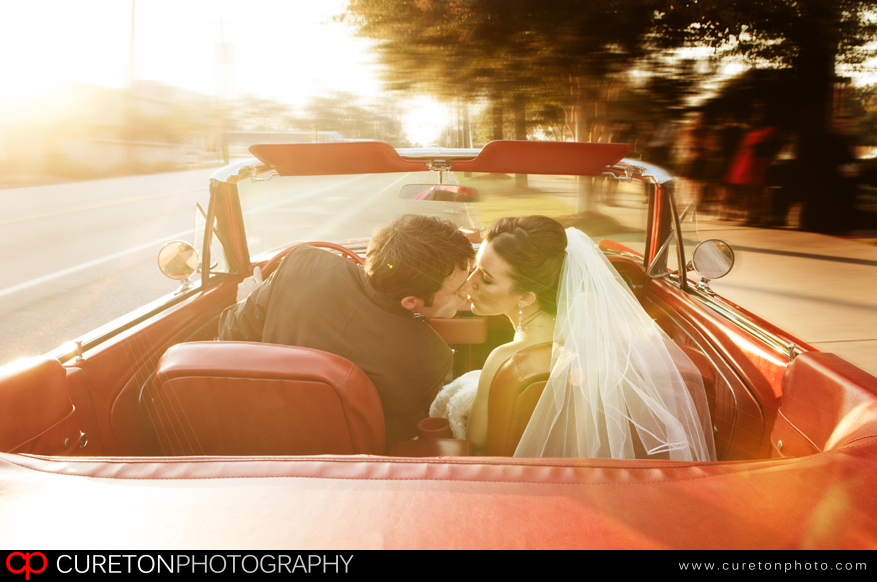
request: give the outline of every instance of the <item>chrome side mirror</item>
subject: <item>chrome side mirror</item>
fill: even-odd
[[[731,247],[723,241],[716,239],[710,239],[700,242],[692,253],[692,258],[689,264],[689,270],[694,270],[702,279],[697,285],[698,290],[711,294],[715,294],[709,287],[709,281],[726,276],[731,270],[735,261],[734,253]]]
[[[161,272],[170,279],[182,281],[181,287],[175,292],[178,294],[190,289],[194,286],[190,279],[191,275],[198,271],[200,264],[198,253],[192,245],[183,241],[172,241],[164,245],[158,253],[158,265]]]

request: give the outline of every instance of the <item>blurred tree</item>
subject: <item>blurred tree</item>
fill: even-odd
[[[579,141],[600,141],[606,132],[606,109],[612,95],[619,91],[620,74],[651,50],[669,50],[685,46],[711,46],[722,55],[740,55],[754,65],[795,70],[796,128],[799,151],[809,172],[819,172],[830,125],[836,65],[860,66],[873,52],[868,45],[877,33],[876,0],[604,0],[600,2],[560,0],[349,0],[347,12],[360,35],[377,40],[390,89],[425,92],[447,99],[488,98],[494,106],[494,137],[500,137],[504,110],[512,109],[521,119],[533,97],[562,107],[571,134]],[[682,86],[654,75],[652,87],[660,98],[675,100]],[[806,183],[831,190],[830,182],[816,175]],[[515,137],[526,136],[526,123],[515,123]]]
[[[537,96],[526,104],[525,116],[527,120],[527,139],[547,140],[558,141],[571,140],[573,136],[567,124],[564,109],[554,101],[539,101]],[[513,116],[502,115],[497,119],[497,108],[488,105],[477,110],[473,118],[472,124],[473,144],[477,147],[495,139],[500,139],[503,135],[510,136],[514,135],[515,128]],[[501,122],[501,128],[497,129],[496,124]]]
[[[289,131],[294,129],[297,122],[290,105],[275,100],[248,95],[239,99],[233,103],[231,124],[232,130],[283,131]]]
[[[609,75],[624,68],[634,58],[643,55],[655,12],[663,3],[659,0],[583,2],[572,0],[519,0],[512,2],[497,0],[350,0],[347,12],[361,36],[378,40],[378,51],[386,67],[386,80],[391,90],[428,92],[443,100],[489,98],[493,108],[493,139],[501,138],[503,113],[510,109],[516,117],[514,138],[526,140],[528,102],[534,99],[554,110],[561,107],[571,134],[579,141],[599,140],[599,125],[592,121],[604,111]]]
[[[396,147],[411,147],[403,131],[401,108],[393,102],[372,106],[364,106],[360,104],[357,95],[345,92],[339,92],[329,96],[314,97],[305,107],[302,117],[299,121],[301,128],[315,132],[328,131],[336,131],[348,139],[369,139],[385,141]]]
[[[741,55],[754,65],[775,68],[788,68],[796,72],[793,80],[798,91],[798,128],[803,148],[829,131],[832,99],[838,65],[857,66],[874,54],[873,42],[877,33],[877,0],[682,0],[674,0],[656,22],[659,45],[676,46],[683,42],[712,46],[726,54]]]
[[[506,109],[514,112],[514,139],[527,139],[527,104],[535,99],[547,110],[564,110],[564,123],[576,141],[600,141],[604,134],[606,103],[614,85],[610,76],[644,53],[654,17],[663,0],[605,0],[585,3],[572,0],[349,0],[347,12],[360,35],[378,41],[377,49],[386,71],[386,82],[391,90],[428,93],[446,101],[457,99],[467,102],[484,97],[492,103],[493,139],[504,138],[503,119]],[[586,209],[590,182],[582,181],[579,209]],[[526,187],[526,176],[516,177],[517,185]]]
[[[860,140],[858,145],[874,145],[877,141],[877,85],[872,84],[857,90],[853,98],[855,105],[856,112],[860,114],[861,123],[859,127],[859,134]]]
[[[827,231],[844,230],[848,218],[839,208],[850,205],[841,202],[836,168],[830,167],[835,156],[825,149],[837,138],[831,127],[838,66],[856,68],[875,52],[873,43],[877,30],[877,0],[672,0],[657,21],[657,40],[667,45],[677,45],[682,42],[695,43],[714,47],[722,52],[741,56],[756,66],[791,69],[795,99],[787,105],[795,111],[794,130],[797,139],[800,183],[806,202],[804,221],[807,229]]]

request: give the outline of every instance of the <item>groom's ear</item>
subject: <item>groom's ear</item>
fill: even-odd
[[[421,312],[425,304],[424,300],[418,297],[412,296],[406,296],[400,301],[402,308],[403,308],[413,313],[417,313]]]

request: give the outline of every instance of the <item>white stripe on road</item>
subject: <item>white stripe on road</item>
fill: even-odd
[[[0,290],[0,298],[74,273],[121,257],[147,248],[182,238],[193,233],[194,229],[189,230],[167,236],[133,248],[122,251],[91,261],[36,279],[11,287]]]
[[[122,251],[100,258],[17,285],[0,290],[0,298],[28,289],[95,266],[148,248],[187,236],[193,233],[194,229],[189,230],[174,234]],[[248,211],[244,214],[262,211],[302,198],[314,195],[330,189],[345,185],[356,180],[362,179],[366,176],[360,175],[340,184],[336,183],[327,187],[286,198],[278,202]]]
[[[76,208],[37,215],[26,216],[18,218],[0,221],[0,225],[4,225],[31,220],[57,216],[61,215],[90,210],[145,200],[176,195],[186,194],[206,190],[203,188],[151,195],[147,195],[117,200],[113,200]]]

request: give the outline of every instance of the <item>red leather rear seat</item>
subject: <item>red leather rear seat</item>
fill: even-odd
[[[382,406],[376,390],[366,375],[349,360],[322,351],[297,347],[245,342],[190,342],[171,347],[160,360],[155,376],[145,386],[140,398],[141,415],[163,455],[303,455],[326,454],[383,454],[385,446],[385,432]]]
[[[493,456],[512,456],[525,429],[546,384],[550,371],[552,343],[542,343],[519,351],[503,363],[497,372],[490,389],[488,407],[489,412],[487,454]],[[709,411],[699,411],[702,415],[709,414],[712,420],[715,412],[715,371],[709,359],[691,346],[676,343],[682,352],[690,358],[700,373],[700,379],[706,392]],[[695,378],[683,377],[690,390],[700,390],[700,383]],[[641,445],[634,443],[636,449],[641,451]],[[644,451],[637,458],[647,456]]]
[[[74,409],[66,389],[66,370],[57,360],[40,356],[21,360],[3,367],[0,376],[0,408],[4,418],[0,426],[0,452],[53,455],[70,455],[77,454],[82,435]]]
[[[771,457],[797,457],[831,450],[868,436],[877,435],[877,381],[870,375],[833,354],[817,352],[810,352],[798,356],[788,367],[783,379],[783,390],[781,406],[771,434]]]

